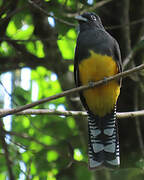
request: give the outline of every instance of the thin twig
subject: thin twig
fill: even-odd
[[[90,88],[105,84],[106,83],[113,80],[116,80],[123,77],[124,78],[135,72],[139,71],[143,69],[144,69],[144,64],[142,64],[138,66],[129,70],[125,71],[121,73],[119,73],[114,76],[109,77],[103,80],[97,81],[99,82],[94,82],[93,85],[89,84],[90,85],[84,85],[79,87],[64,91],[61,93],[51,96],[47,98],[42,99],[34,102],[30,104],[27,104],[23,106],[21,106],[17,108],[12,109],[6,112],[0,114],[0,118],[3,117],[7,116],[8,115],[14,114],[19,112],[33,107],[44,103],[50,101],[57,99],[61,97],[67,96],[73,93],[80,92],[78,91],[86,90]]]
[[[18,8],[8,14],[5,18],[1,18],[0,20],[0,24],[1,24],[13,16],[27,8],[29,6],[24,6],[20,8]]]
[[[14,136],[17,136],[21,138],[26,139],[26,140],[35,142],[40,145],[46,148],[47,149],[52,149],[56,147],[54,146],[49,146],[41,142],[35,138],[31,136],[26,135],[28,134],[23,133],[19,133],[11,131],[8,131],[4,130],[4,133],[7,134]]]
[[[9,141],[10,142],[16,146],[27,151],[31,149],[28,148],[28,146],[26,146],[21,143],[21,144],[17,142],[16,142],[10,138],[8,139]],[[35,152],[32,150],[31,150],[31,151]]]
[[[121,28],[121,32],[123,37],[123,42],[126,42],[123,44],[123,48],[125,49],[125,54],[126,56],[130,53],[131,49],[130,34],[130,26],[124,26]],[[129,12],[130,4],[130,0],[122,0],[122,3],[123,7],[121,11],[121,16],[120,20],[121,24],[130,24],[129,19]]]
[[[30,2],[34,7],[38,9],[43,13],[46,15],[54,18],[58,21],[69,26],[76,27],[76,24],[70,23],[69,22],[59,18],[49,13],[48,13],[33,1],[29,0],[29,4]],[[84,12],[91,11],[97,8],[102,6],[107,3],[111,1],[112,0],[104,0],[104,1],[96,3],[95,5],[87,9],[77,13],[66,15],[64,16],[69,17],[75,17],[76,15],[81,14]],[[105,27],[105,29],[113,30],[114,29],[118,29],[123,27],[130,26],[144,22],[144,18],[143,18],[141,19],[140,19],[133,21],[132,22],[120,25],[110,26]]]
[[[122,51],[125,53],[122,55],[128,58],[125,60],[124,59],[123,70],[125,66],[126,68],[126,64],[127,66],[129,62],[130,62],[130,68],[135,67],[135,65],[134,61],[130,61],[132,59],[133,54],[134,50],[133,52],[131,45],[130,30],[130,26],[128,26],[130,25],[124,26],[121,28],[121,32],[123,39],[122,43],[123,42],[126,42],[122,44]],[[120,20],[121,24],[126,24],[130,24],[129,16],[130,0],[122,0],[122,5],[123,7],[121,13]],[[136,81],[137,80],[138,80],[137,76],[130,76],[130,78]]]
[[[108,26],[104,28],[106,29],[111,30],[112,30],[121,28],[127,26],[132,26],[137,24],[142,23],[144,22],[144,18],[140,18],[142,19],[135,20],[129,23],[126,23],[125,25],[125,23],[121,25]]]
[[[99,2],[98,2],[91,6],[87,8],[83,8],[85,9],[78,11],[80,12],[72,13],[65,13],[64,16],[69,18],[73,18],[78,15],[81,14],[86,13],[84,12],[89,12],[93,11],[98,8],[103,6],[103,5],[108,3],[112,1],[113,0],[104,0]]]
[[[70,26],[74,27],[77,25],[74,24],[59,18],[55,16],[50,13],[49,13],[42,8],[33,1],[32,0],[28,0],[29,3],[33,5],[33,7],[34,7],[47,16],[53,17],[53,18],[61,23],[63,23]]]
[[[128,65],[134,54],[134,50],[131,50],[130,52],[124,60],[123,63],[123,69],[125,69],[127,65]]]
[[[104,0],[96,3],[92,6],[86,9],[86,8],[82,11],[80,12],[82,13],[95,10],[95,9],[99,8],[108,3],[112,1],[113,0]]]
[[[2,82],[0,80],[0,84],[3,88],[6,93],[10,98],[11,100],[12,98],[12,94],[10,94]],[[17,105],[17,104],[14,99],[12,100],[13,104]]]

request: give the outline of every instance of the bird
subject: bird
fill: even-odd
[[[108,168],[112,169],[120,167],[120,151],[119,144],[118,127],[116,117],[116,106],[120,91],[122,79],[111,81],[99,86],[85,90],[79,92],[80,98],[81,101],[88,114],[88,159],[89,169],[91,170],[95,169]],[[119,45],[115,38],[112,37],[105,29],[102,23],[100,17],[96,13],[92,12],[86,12],[82,14],[75,17],[79,24],[79,33],[77,39],[75,51],[74,62],[74,78],[76,86],[77,87],[84,85],[89,85],[100,80],[106,80],[107,77],[113,76],[118,73],[122,72],[121,54]]]

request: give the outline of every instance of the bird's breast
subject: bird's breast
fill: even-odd
[[[79,73],[81,84],[84,85],[88,84],[90,82],[95,82],[114,75],[118,73],[118,68],[116,62],[112,57],[105,55],[97,54],[93,51],[91,49],[90,53],[90,57],[87,58],[82,60],[79,65]],[[120,92],[120,86],[118,82],[119,81],[114,80],[110,82],[109,82],[104,85],[83,91],[83,95],[89,108],[93,113],[102,117],[108,113],[110,113],[116,103],[118,97]]]

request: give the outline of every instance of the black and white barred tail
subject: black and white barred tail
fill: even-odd
[[[119,166],[120,164],[119,142],[117,129],[116,114],[116,106],[115,109],[109,114],[101,118],[90,113],[89,114],[88,121],[89,141],[89,147],[88,151],[89,159],[89,168],[92,169],[99,167],[105,167],[114,168]]]

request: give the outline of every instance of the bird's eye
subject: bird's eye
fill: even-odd
[[[95,21],[97,20],[95,16],[93,15],[91,15],[91,19]]]

